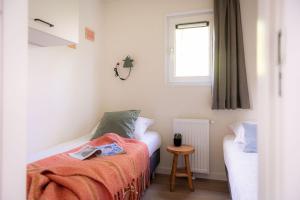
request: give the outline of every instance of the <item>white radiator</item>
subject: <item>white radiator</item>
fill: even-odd
[[[182,144],[192,145],[195,149],[195,153],[190,156],[191,171],[195,173],[200,173],[209,174],[209,130],[210,120],[200,119],[173,119],[173,133],[182,133]],[[178,162],[179,166],[183,166],[183,161],[181,158]]]

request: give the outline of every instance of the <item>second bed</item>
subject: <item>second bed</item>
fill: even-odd
[[[234,135],[227,135],[224,139],[223,143],[224,157],[230,189],[232,200],[257,200],[258,187],[257,178],[258,173],[257,166],[258,162],[257,160],[258,158],[257,153],[247,153],[243,152],[243,148],[238,144],[234,142]]]

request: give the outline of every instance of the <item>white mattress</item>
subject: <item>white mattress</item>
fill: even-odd
[[[92,133],[80,137],[68,142],[62,143],[46,150],[40,152],[33,155],[30,155],[28,159],[28,163],[30,163],[50,156],[67,151],[85,144],[90,141],[90,139],[92,136],[94,131],[92,131]],[[158,149],[160,148],[161,144],[161,137],[157,132],[151,131],[147,131],[144,136],[140,141],[144,142],[147,146],[149,151],[149,157]]]
[[[257,200],[258,190],[258,157],[257,153],[247,153],[243,152],[242,147],[238,144],[234,143],[234,135],[229,135],[224,138],[223,145],[224,155],[224,159],[228,172],[228,176],[230,184],[231,190],[232,200]]]
[[[149,156],[151,157],[154,152],[160,148],[161,144],[161,137],[157,132],[151,131],[147,131],[144,135],[144,136],[139,140],[143,142],[147,145],[149,152]]]

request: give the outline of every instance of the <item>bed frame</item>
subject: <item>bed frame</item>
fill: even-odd
[[[150,160],[150,172],[151,178],[152,180],[155,176],[155,171],[160,162],[160,148],[157,150],[151,155]]]

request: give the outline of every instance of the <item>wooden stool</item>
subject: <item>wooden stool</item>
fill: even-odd
[[[170,178],[170,190],[171,192],[174,191],[176,177],[187,177],[188,179],[188,184],[191,191],[194,191],[194,188],[192,180],[192,174],[190,168],[189,155],[193,153],[194,153],[195,150],[193,146],[185,145],[183,145],[179,147],[172,146],[168,146],[166,150],[174,155],[173,159],[172,170]],[[184,156],[185,164],[185,168],[181,169],[177,169],[178,157],[179,155],[183,155]]]

